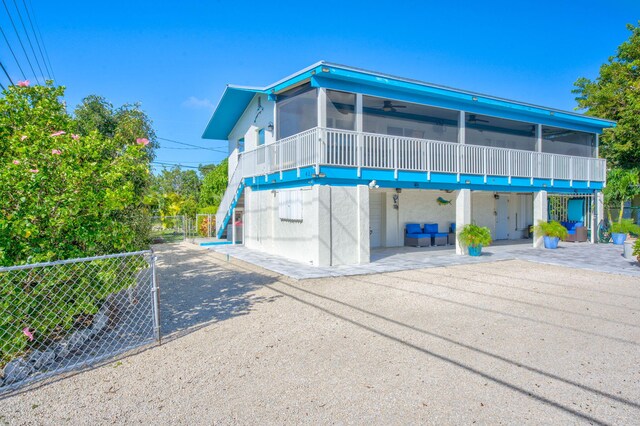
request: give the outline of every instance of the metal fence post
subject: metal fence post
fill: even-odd
[[[156,262],[157,258],[153,252],[152,253],[150,259],[152,272],[151,277],[151,281],[152,286],[151,290],[152,294],[152,304],[153,308],[152,313],[153,317],[154,331],[155,338],[159,345],[163,344],[162,343],[161,338],[160,317],[159,294],[159,288],[157,280],[156,271]]]

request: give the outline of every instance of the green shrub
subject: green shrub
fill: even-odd
[[[637,238],[633,246],[633,255],[637,256],[639,259],[640,262],[640,237],[638,240]]]
[[[534,230],[535,234],[539,236],[543,236],[556,237],[561,239],[565,239],[568,234],[567,229],[558,222],[556,221],[545,222],[543,221],[539,221]]]
[[[480,245],[483,246],[488,246],[492,241],[490,229],[487,227],[481,227],[477,225],[473,224],[466,224],[462,229],[458,237],[461,244],[468,246],[475,247]]]
[[[62,99],[64,87],[42,86],[22,87],[10,86],[0,98],[0,267],[147,249],[150,223],[143,197],[149,183],[152,146],[136,118],[142,111],[129,109],[125,118],[116,124],[111,136],[102,135],[93,124],[82,130],[82,134],[74,134],[79,128],[77,120],[68,114]],[[95,313],[106,296],[131,284],[121,275],[98,268],[85,268],[77,266],[56,269],[66,273],[31,276],[32,272],[21,272],[23,276],[17,281],[6,272],[0,275],[0,331],[1,363],[19,354],[26,340],[21,330],[28,326],[40,344],[52,340],[59,333],[72,328],[78,317]],[[7,352],[12,347],[20,348],[15,352]]]
[[[615,233],[629,234],[640,235],[640,226],[633,223],[632,219],[622,219],[621,221],[612,223],[610,226],[610,232]]]

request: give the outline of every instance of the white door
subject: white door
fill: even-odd
[[[495,240],[501,240],[508,239],[509,235],[508,230],[509,232],[508,224],[509,220],[508,215],[508,196],[504,195],[500,195],[498,199],[496,199],[496,231]]]
[[[370,224],[370,247],[373,248],[380,247],[382,243],[381,232],[382,234],[382,220],[384,204],[384,194],[370,191],[369,196],[369,212],[370,216],[369,220]]]

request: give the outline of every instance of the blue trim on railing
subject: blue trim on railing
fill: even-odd
[[[245,187],[244,182],[241,181],[239,185],[233,200],[229,208],[225,214],[222,227],[221,226],[217,234],[217,238],[221,239],[232,215],[233,211],[239,200]]]
[[[244,184],[256,191],[284,188],[292,188],[317,184],[324,185],[346,186],[367,185],[374,180],[380,188],[410,188],[419,189],[450,190],[469,189],[482,191],[513,192],[535,192],[543,190],[553,193],[563,193],[590,192],[603,189],[603,184],[599,182],[574,181],[555,179],[556,180],[533,178],[512,177],[510,182],[508,177],[498,176],[488,176],[485,184],[484,176],[461,174],[458,181],[458,174],[450,173],[431,172],[430,177],[427,172],[422,172],[398,170],[396,180],[394,170],[362,169],[359,178],[357,168],[349,167],[321,166],[320,173],[316,175],[314,167],[300,168],[300,177],[295,169],[270,174],[244,179]]]

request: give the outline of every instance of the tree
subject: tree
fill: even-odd
[[[636,195],[640,195],[640,171],[637,169],[613,169],[608,173],[607,180],[607,185],[603,191],[605,204],[610,207],[619,206],[619,212],[618,223],[622,223],[624,211],[625,203],[633,199]],[[611,213],[609,210],[609,221],[612,222],[611,217]]]
[[[145,138],[151,131],[131,118],[140,115],[125,113],[126,118],[118,117],[114,132],[110,138],[96,129],[88,130],[90,121],[83,118],[75,119],[67,113],[63,101],[64,87],[44,86],[22,87],[10,86],[0,100],[0,259],[0,266],[137,250],[148,247],[148,211],[142,200],[150,183],[149,162],[153,155],[151,146]],[[81,126],[85,134],[75,134]]]
[[[594,80],[582,77],[576,81],[573,93],[577,94],[578,109],[586,109],[586,114],[609,119],[616,120],[618,125],[614,128],[605,130],[600,140],[600,153],[602,157],[607,159],[610,166],[615,168],[632,169],[640,166],[640,27],[629,24],[627,27],[631,33],[629,39],[621,44],[618,48],[615,56],[611,56],[600,68],[599,76]]]
[[[200,196],[200,206],[205,207],[212,206],[216,207],[219,205],[228,183],[228,161],[225,159],[208,173],[204,176]]]
[[[185,215],[191,217],[195,217],[200,193],[201,181],[198,173],[194,170],[183,170],[177,166],[170,169],[163,169],[159,174],[154,176],[151,191],[147,199],[147,203],[152,206],[156,214],[164,216]]]

